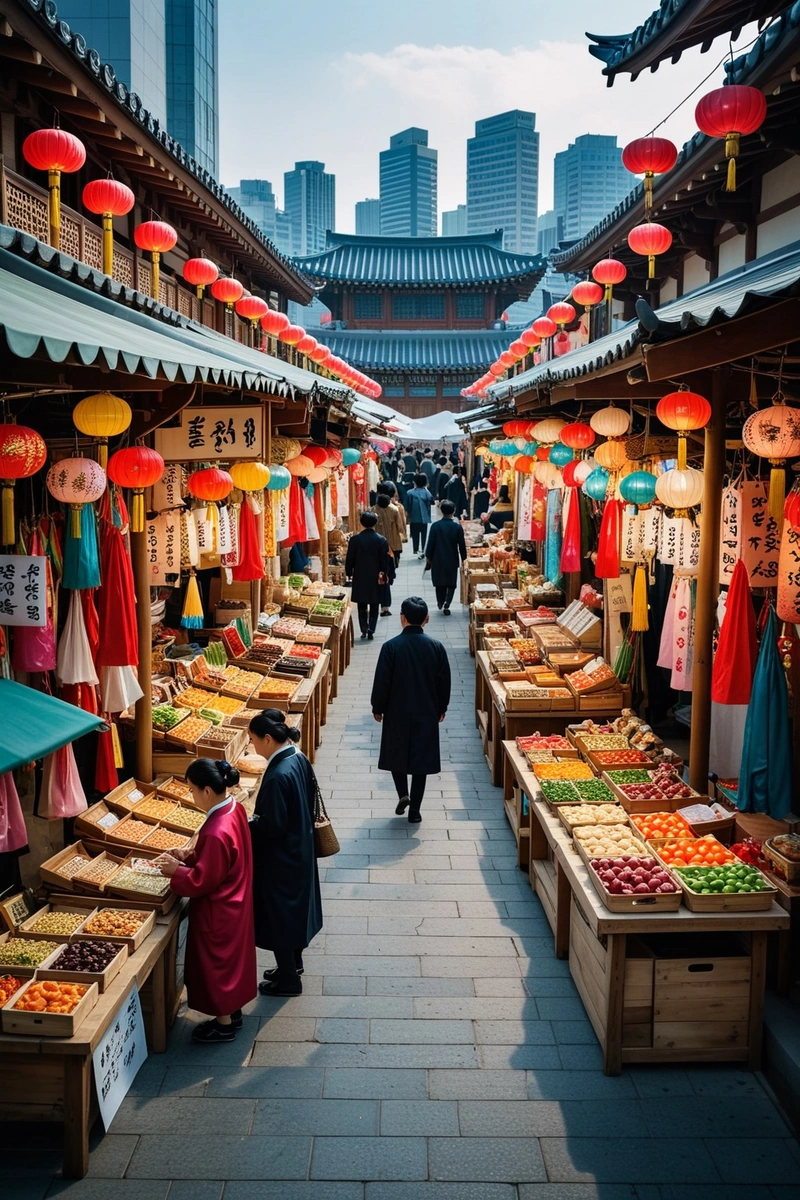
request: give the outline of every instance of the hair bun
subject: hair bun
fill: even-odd
[[[219,765],[220,769],[220,773],[226,786],[230,788],[234,787],[239,784],[240,774],[238,770],[226,760],[222,760]]]

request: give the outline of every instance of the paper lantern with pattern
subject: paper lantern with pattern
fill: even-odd
[[[163,477],[165,466],[162,456],[147,446],[135,445],[117,451],[108,462],[108,478],[117,486],[133,489],[133,503],[131,507],[131,531],[135,533],[144,531],[144,490],[155,485]]]
[[[47,489],[55,499],[69,506],[71,513],[71,533],[74,538],[81,538],[81,511],[85,503],[93,503],[100,498],[105,490],[107,481],[105,472],[94,459],[79,457],[61,459],[52,465],[46,478]]]
[[[771,407],[753,413],[745,422],[742,433],[744,444],[752,453],[769,460],[771,467],[769,498],[769,512],[778,524],[782,524],[785,495],[785,475],[784,468],[786,460],[800,457],[800,409],[791,408],[786,404],[782,393],[778,393]]]
[[[13,424],[0,425],[0,478],[2,482],[2,542],[7,546],[16,543],[13,487],[16,480],[32,476],[44,466],[47,455],[46,445],[42,437],[30,427]]]

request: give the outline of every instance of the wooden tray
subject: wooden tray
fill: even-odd
[[[697,893],[690,888],[687,882],[675,869],[674,874],[683,891],[686,907],[695,912],[739,912],[768,911],[778,894],[778,889],[770,884],[768,888],[760,892],[724,894],[726,893],[716,893],[708,895]]]
[[[155,793],[155,784],[141,781],[134,779],[129,779],[107,794],[104,799],[108,805],[118,811],[125,813],[130,812],[135,805],[146,796]],[[137,791],[142,793],[131,800],[130,794]]]
[[[156,785],[156,790],[159,797],[175,800],[175,802],[183,805],[187,807],[194,807],[188,787],[182,780],[175,779],[175,776],[169,776]],[[180,789],[186,788],[185,794]]]
[[[73,1011],[69,1014],[14,1011],[14,1006],[32,981],[29,980],[6,1004],[2,1010],[2,1027],[4,1033],[23,1035],[70,1038],[96,1005],[99,997],[99,990],[96,982],[89,985],[87,991]]]
[[[61,946],[55,937],[51,939],[58,947],[37,966],[12,966],[0,965],[0,975],[8,975],[25,980],[31,979],[41,967],[50,962],[57,953]],[[23,936],[9,931],[0,935],[0,946],[13,937]],[[29,935],[24,935],[27,941],[36,941]]]
[[[90,916],[82,906],[67,902],[52,902],[45,905],[19,926],[19,935],[33,940],[50,941],[66,944],[76,933],[81,924]],[[51,934],[34,931],[34,927],[41,918],[51,912],[60,912],[80,915],[80,921],[71,934]]]
[[[628,912],[643,912],[676,911],[680,908],[683,897],[681,882],[667,869],[669,875],[679,889],[673,893],[660,893],[636,895],[623,894],[617,895],[609,893],[596,872],[585,858],[588,875],[603,903],[610,911],[619,913]],[[621,859],[632,855],[620,855]]]
[[[800,862],[792,860],[787,858],[772,846],[772,839],[766,839],[762,845],[762,851],[765,857],[777,874],[791,884],[797,885],[800,881]]]
[[[97,882],[86,877],[85,873],[78,873],[73,880],[73,889],[76,893],[80,892],[98,896],[103,893],[105,885],[111,878],[112,871],[103,882]],[[91,865],[101,860],[111,863],[115,872],[123,860],[122,856],[113,854],[105,851],[90,860]]]
[[[593,854],[588,854],[582,842],[573,835],[572,845],[587,866],[592,858],[598,856]],[[612,853],[613,857],[627,857],[634,856],[641,853],[641,851],[630,849]],[[605,827],[597,827],[599,830],[611,828],[607,826]],[[591,827],[581,826],[580,829],[584,830]],[[638,842],[631,833],[631,840]],[[612,856],[611,853],[604,855],[608,857]],[[654,857],[651,852],[647,851]]]
[[[576,828],[584,828],[583,823],[573,824],[568,821],[566,812],[563,810],[572,810],[578,806],[570,804],[562,804],[557,806],[559,819],[566,830],[571,836]],[[585,825],[600,829],[604,826],[624,824],[624,814],[620,811],[619,818],[614,817],[610,814],[606,814],[608,819],[601,822],[593,822],[587,821]]]
[[[668,863],[661,859],[660,848],[667,842],[677,840],[671,837],[664,839],[647,839],[646,844],[651,851],[670,869],[675,869]],[[712,835],[702,835],[701,839],[695,835],[691,840],[702,840],[712,842],[716,842],[720,849],[725,851],[730,857],[728,861],[725,865],[736,865],[737,860],[735,855]]]
[[[171,797],[167,798],[160,796],[156,793],[155,797],[147,797],[132,811],[131,816],[135,819],[151,824],[161,824],[175,808],[179,807],[179,802]],[[141,809],[141,805],[155,804],[159,810],[151,812]]]
[[[59,982],[71,982],[87,984],[96,984],[100,994],[104,993],[112,981],[116,978],[129,955],[128,946],[123,944],[119,946],[118,952],[102,972],[62,970],[55,969],[53,965],[60,955],[56,954],[49,960],[50,966],[37,970],[37,980],[53,980]],[[77,942],[86,939],[75,938]]]
[[[83,940],[92,939],[117,943],[127,946],[130,953],[134,952],[150,934],[155,924],[155,910],[151,909],[135,934],[129,937],[87,932],[82,926],[75,936]],[[106,908],[117,908],[121,906],[102,903],[98,906],[97,913],[101,912]],[[91,919],[87,913],[87,922]]]
[[[107,837],[107,842],[128,847],[141,845],[145,835],[138,839],[126,832],[131,828],[131,822],[143,823],[153,827],[157,822],[144,816],[136,816],[130,812],[114,829]]]
[[[73,882],[72,878],[60,873],[57,868],[77,856],[84,858],[88,863],[91,857],[82,843],[80,841],[68,846],[40,865],[39,875],[42,882],[68,891],[73,890]]]
[[[75,833],[79,835],[85,834],[89,837],[104,839],[109,829],[113,828],[120,820],[119,814],[109,807],[105,800],[101,800],[76,817],[73,826]]]

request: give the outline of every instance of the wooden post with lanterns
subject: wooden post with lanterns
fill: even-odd
[[[725,373],[720,370],[713,373],[711,393],[711,417],[705,429],[704,460],[703,470],[704,482],[699,566],[696,596],[689,773],[689,785],[703,795],[708,795],[708,781],[711,717],[711,677],[713,661],[713,640],[719,588],[719,526],[725,459]]]
[[[150,570],[148,562],[146,529],[139,532],[131,532],[131,554],[136,596],[137,626],[139,655],[138,676],[144,694],[135,706],[135,768],[136,778],[146,782],[153,780],[151,671],[152,667],[152,624],[150,594]]]

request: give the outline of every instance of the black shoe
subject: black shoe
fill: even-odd
[[[411,810],[413,811],[409,811],[408,818],[409,823],[420,823],[422,820],[421,814],[419,811],[415,811]]]
[[[267,981],[272,981],[276,978],[277,972],[277,967],[263,971],[263,979]],[[304,972],[304,967],[302,963],[296,967],[296,973],[298,976],[302,976]]]
[[[227,1026],[219,1024],[215,1018],[197,1025],[192,1034],[192,1041],[201,1044],[217,1044],[234,1042],[236,1034],[232,1024]]]
[[[398,803],[395,810],[396,815],[404,815],[404,814],[410,803],[410,798],[406,796],[399,799]]]
[[[263,996],[290,997],[302,994],[303,989],[301,980],[297,978],[296,983],[285,984],[275,979],[270,980],[259,983],[258,988],[259,994]]]
[[[235,1029],[240,1029],[243,1025],[243,1014],[241,1009],[239,1009],[230,1014],[232,1027]]]
[[[449,607],[445,607],[443,611],[443,615],[449,616],[451,615],[451,611]]]
[[[386,617],[392,615],[390,610],[386,609],[388,610],[385,610],[381,611],[380,616],[382,617]]]
[[[368,636],[369,636],[366,632],[362,632],[360,636],[362,641],[363,640],[367,640]]]
[[[374,634],[371,632],[366,635],[368,641],[374,640]]]

